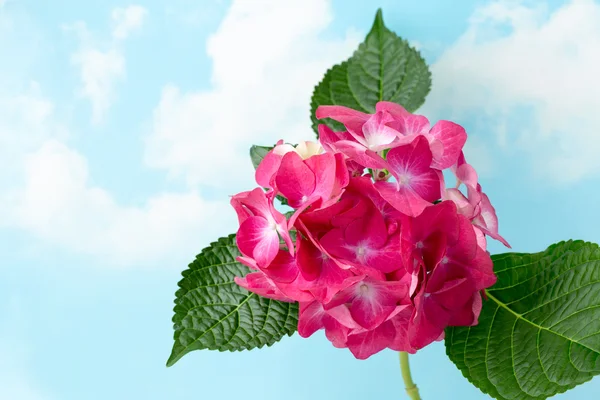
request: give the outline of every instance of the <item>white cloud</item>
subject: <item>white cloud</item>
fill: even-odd
[[[71,57],[72,64],[78,68],[80,73],[81,85],[78,89],[78,95],[89,100],[92,107],[92,124],[100,124],[116,98],[116,87],[117,83],[124,80],[126,75],[126,62],[122,47],[122,41],[128,37],[131,32],[141,29],[144,20],[148,12],[145,8],[136,5],[125,8],[114,8],[111,14],[112,22],[112,40],[106,43],[95,42],[85,23],[80,21],[65,28],[76,33],[80,41],[80,47]]]
[[[90,178],[86,160],[82,155],[58,141],[51,139],[44,142],[39,149],[25,156],[24,171],[25,185],[0,197],[2,224],[26,230],[45,241],[76,252],[98,256],[115,266],[150,263],[154,265],[175,254],[193,254],[210,241],[229,233],[234,225],[235,217],[226,200],[210,201],[203,199],[196,190],[185,193],[163,193],[152,196],[140,207],[119,205],[107,190],[93,185]]]
[[[359,40],[355,36],[342,40],[320,39],[319,35],[331,21],[329,6],[323,2],[314,0],[310,2],[271,2],[258,9],[245,2],[234,2],[217,32],[209,39],[208,51],[214,62],[212,81],[214,89],[206,92],[184,93],[174,86],[165,87],[161,101],[154,113],[154,130],[147,143],[147,160],[153,165],[184,174],[189,182],[205,186],[221,186],[232,193],[253,187],[249,179],[239,188],[240,176],[251,177],[253,173],[248,157],[248,146],[253,143],[271,143],[282,137],[288,140],[310,139],[309,100],[312,89],[327,68],[348,56]],[[25,102],[13,112],[23,118],[4,121],[14,137],[24,137],[30,126],[45,126],[30,146],[25,146],[18,163],[20,183],[0,194],[0,224],[30,232],[46,242],[80,253],[96,256],[106,265],[159,264],[180,267],[173,257],[188,258],[211,241],[235,230],[237,220],[226,196],[207,200],[194,184],[185,193],[157,193],[140,206],[120,205],[113,195],[93,182],[84,156],[68,146],[54,112],[54,105],[37,93],[38,112],[27,112],[30,103]],[[79,30],[84,39],[88,30]]]
[[[447,49],[432,67],[433,89],[424,108],[431,112],[443,110],[445,115],[452,114],[454,118],[479,113],[488,128],[487,132],[495,132],[497,144],[507,151],[522,150],[530,161],[535,174],[551,183],[569,183],[597,175],[600,170],[600,137],[598,133],[600,126],[600,82],[597,71],[600,60],[600,4],[591,0],[574,0],[549,14],[543,2],[529,7],[518,1],[497,1],[479,9],[472,17],[468,29],[453,46]]]
[[[213,88],[207,91],[185,92],[170,84],[164,88],[161,100],[154,112],[153,130],[146,140],[145,160],[149,166],[165,169],[173,175],[184,177],[190,185],[198,183],[231,188],[241,181],[248,188],[253,172],[247,156],[251,144],[271,144],[281,138],[291,142],[314,139],[314,135],[310,128],[309,105],[312,90],[328,68],[348,57],[359,42],[359,35],[349,32],[344,39],[325,39],[320,36],[332,20],[330,2],[318,0],[300,0],[290,1],[264,0],[259,8],[252,2],[235,0],[217,30],[208,40],[207,51],[213,63],[211,81]]]
[[[112,35],[116,39],[124,39],[128,37],[130,33],[140,29],[148,13],[148,12],[144,7],[137,5],[132,5],[125,8],[114,8],[111,14],[113,25]]]

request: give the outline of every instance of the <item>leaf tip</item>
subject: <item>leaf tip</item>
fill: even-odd
[[[177,354],[173,351],[169,357],[166,363],[166,367],[168,368],[173,366],[181,357],[181,355]]]

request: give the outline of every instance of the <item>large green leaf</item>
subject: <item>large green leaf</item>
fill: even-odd
[[[545,251],[533,254],[510,253],[493,256],[495,271],[498,277],[497,285],[487,291],[488,300],[484,302],[478,325],[473,327],[458,327],[446,329],[446,353],[467,379],[484,392],[497,399],[510,400],[533,399],[540,400],[565,391],[589,380],[600,373],[600,248],[595,244],[578,241],[568,241],[552,245]]]
[[[342,130],[343,126],[329,119],[317,120],[315,116],[316,108],[320,105],[340,105],[371,113],[375,111],[375,106],[378,101],[391,101],[402,105],[409,111],[413,112],[423,104],[431,86],[431,74],[425,61],[416,50],[384,25],[381,10],[379,8],[372,27],[365,40],[348,60],[328,70],[323,79],[315,88],[311,101],[311,117],[315,133],[319,123],[325,123],[335,130]]]
[[[240,255],[235,242],[235,234],[219,240],[203,250],[182,274],[184,278],[177,284],[180,288],[176,293],[173,322],[175,331],[173,349],[166,366],[171,366],[189,351],[204,349],[226,351],[248,350],[272,345],[286,335],[292,335],[297,329],[298,308],[296,303],[289,303],[272,300],[258,296],[238,286],[234,281],[235,276],[244,276],[251,270],[234,260]]]

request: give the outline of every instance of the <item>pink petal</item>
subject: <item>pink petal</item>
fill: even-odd
[[[511,248],[507,241],[498,234],[498,219],[495,210],[490,201],[488,197],[485,193],[481,193],[481,211],[480,218],[475,218],[477,219],[473,222],[477,225],[487,234],[491,237],[503,243],[506,247]]]
[[[432,205],[432,202],[424,199],[422,197],[409,187],[405,186],[398,188],[395,183],[379,181],[374,185],[382,197],[389,202],[392,207],[404,214],[410,216],[417,216],[428,206]]]
[[[388,113],[378,112],[368,119],[362,127],[362,131],[366,147],[371,150],[376,151],[391,147],[390,144],[399,137],[399,132],[385,124],[392,121],[391,117]],[[361,138],[356,138],[359,143]]]
[[[322,146],[326,152],[335,153],[339,150],[336,149],[336,143],[343,140],[348,141],[355,141],[354,137],[350,133],[346,131],[339,132],[335,132],[325,124],[320,124],[318,127],[319,140]]]
[[[291,152],[284,155],[279,169],[275,179],[278,189],[284,197],[288,198],[288,204],[294,208],[298,208],[307,202],[309,196],[315,191],[315,176],[313,172],[305,163],[296,152]]]
[[[301,337],[306,338],[310,337],[313,334],[324,327],[323,322],[323,317],[326,315],[321,304],[315,300],[311,302],[300,302],[299,305],[298,332]]]
[[[337,150],[348,156],[351,160],[356,162],[366,168],[383,169],[389,169],[388,163],[379,155],[375,152],[366,148],[365,146],[356,142],[346,141],[338,141],[336,145]]]
[[[254,258],[259,266],[264,267],[270,264],[276,256],[279,250],[279,237],[275,227],[270,224],[265,218],[254,216],[245,220],[241,225],[236,236],[236,242],[240,252],[246,256]]]
[[[363,360],[368,358],[372,355],[377,353],[392,344],[396,334],[393,323],[391,321],[387,321],[375,329],[357,334],[349,334],[347,341],[347,345],[349,349],[356,358]]]
[[[441,120],[434,125],[429,132],[429,134],[436,138],[442,143],[444,148],[443,155],[441,158],[434,160],[433,167],[441,170],[450,167],[457,162],[458,158],[467,139],[467,135],[463,127],[450,121]]]
[[[386,243],[388,235],[386,225],[382,215],[371,207],[370,212],[363,214],[362,218],[358,218],[352,221],[346,228],[344,232],[344,236],[347,244],[354,245],[366,242],[370,247],[375,249],[380,248]]]
[[[325,306],[326,309],[341,302],[344,303],[350,303],[350,313],[355,321],[360,325],[366,329],[373,329],[381,324],[395,309],[398,301],[407,295],[408,289],[404,283],[400,282],[394,282],[376,281],[370,278],[366,278],[339,292],[337,297]]]
[[[403,309],[393,317],[390,321],[394,325],[395,335],[393,342],[388,347],[393,350],[398,351],[405,351],[412,354],[416,353],[416,349],[411,346],[408,332],[411,314],[414,312],[414,307],[410,306],[397,306]]]
[[[282,159],[282,155],[276,154],[271,149],[265,156],[261,162],[258,166],[255,172],[255,179],[258,184],[263,187],[268,188],[272,188],[272,180],[274,176],[279,168]]]
[[[335,153],[335,181],[332,196],[336,196],[340,195],[343,189],[348,185],[350,180],[350,176],[346,160],[344,155],[340,153]]]
[[[387,161],[391,169],[390,172],[400,181],[399,177],[414,177],[431,170],[430,166],[432,159],[431,151],[427,141],[423,136],[418,136],[409,144],[396,147],[390,150],[387,155]]]
[[[324,255],[322,251],[315,246],[310,240],[302,237],[302,235],[298,235],[297,242],[297,263],[304,278],[309,281],[314,281],[320,276],[323,263],[323,259]]]
[[[315,178],[315,188],[311,195],[311,197],[320,199],[323,203],[331,198],[336,180],[336,173],[337,163],[335,155],[331,153],[325,153],[323,154],[315,155],[305,160],[304,164],[311,169]],[[318,208],[319,203],[315,204]]]
[[[238,216],[238,220],[240,225],[249,217],[255,215],[266,217],[266,215],[270,214],[269,201],[264,191],[259,188],[253,189],[255,190],[242,192],[232,196],[230,203],[234,208]]]
[[[317,119],[330,118],[343,124],[350,131],[357,133],[362,131],[362,125],[369,119],[370,115],[344,106],[327,105],[323,105],[318,107],[315,114]]]
[[[298,275],[299,271],[295,258],[288,252],[280,249],[276,256],[271,263],[269,263],[267,267],[261,269],[268,277],[277,282],[288,283],[294,281]]]
[[[429,130],[430,125],[428,120],[425,116],[411,114],[397,119],[394,124],[389,124],[402,134],[401,135],[412,139],[416,136],[425,133]]]
[[[296,302],[284,295],[262,272],[254,272],[247,274],[244,278],[236,277],[234,279],[235,283],[243,288],[260,296],[280,301],[289,302]]]
[[[404,107],[396,103],[385,101],[381,101],[376,104],[376,112],[386,112],[397,118],[400,117],[404,117],[412,115],[411,113],[407,111]]]

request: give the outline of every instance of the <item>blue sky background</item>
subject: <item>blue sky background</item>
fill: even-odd
[[[244,353],[192,352],[170,369],[164,367],[172,342],[172,302],[181,271],[208,242],[235,230],[235,214],[229,209],[227,195],[253,187],[251,166],[246,157],[248,145],[313,139],[308,114],[310,92],[329,66],[348,57],[370,27],[376,9],[382,6],[386,25],[421,49],[433,72],[433,89],[421,111],[431,119],[452,119],[465,126],[470,137],[465,156],[478,168],[482,185],[499,213],[501,233],[517,251],[538,251],[568,237],[600,242],[599,174],[600,80],[595,70],[600,63],[600,3],[591,0],[557,1],[326,1],[310,0],[288,1],[80,1],[0,0],[0,333],[0,400],[182,399],[405,399],[395,352],[385,350],[366,361],[355,360],[347,350],[334,349],[319,332],[309,339],[287,338],[270,348]],[[486,397],[464,380],[437,343],[412,356],[413,372],[424,399],[480,399]],[[600,395],[600,378],[555,398],[592,399]],[[490,244],[492,254],[505,251],[498,243]]]

